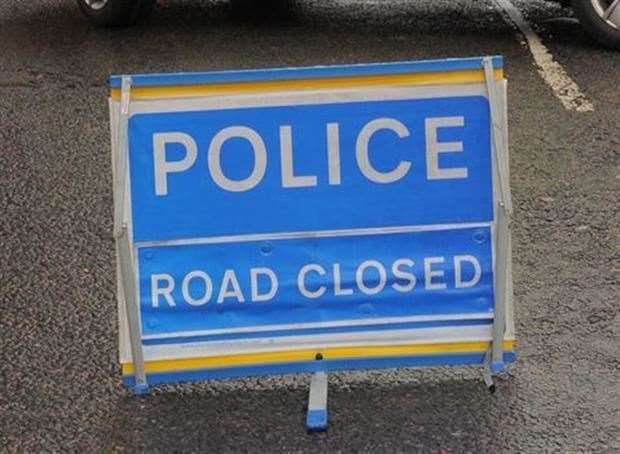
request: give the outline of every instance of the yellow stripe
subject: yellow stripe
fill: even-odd
[[[491,343],[483,341],[479,342],[442,343],[432,344],[412,344],[381,346],[336,347],[321,349],[312,349],[244,354],[169,360],[146,361],[145,367],[146,373],[156,373],[211,368],[216,368],[307,361],[313,361],[319,350],[325,360],[337,360],[351,358],[361,358],[439,354],[483,352],[489,348]],[[133,363],[121,363],[123,376],[133,374]],[[503,343],[504,350],[512,351],[515,342],[510,340]]]
[[[324,79],[313,79],[247,82],[213,84],[174,86],[136,87],[131,89],[131,99],[144,99],[175,98],[231,94],[247,94],[265,92],[296,90],[309,90],[343,88],[367,87],[391,85],[416,85],[476,83],[484,81],[484,71],[481,69],[449,72],[432,72],[371,76],[348,77]],[[111,98],[120,99],[120,89],[114,87],[111,91]],[[496,80],[501,80],[503,76],[503,70],[499,68],[494,70]]]

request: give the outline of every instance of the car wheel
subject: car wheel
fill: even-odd
[[[76,0],[80,9],[90,22],[98,26],[107,27],[114,27],[131,25],[148,15],[154,6],[155,0]]]
[[[620,50],[620,0],[573,0],[572,4],[575,14],[590,35],[604,46],[614,49]]]

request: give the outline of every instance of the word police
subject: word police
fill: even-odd
[[[398,258],[388,267],[376,260],[367,260],[360,263],[350,278],[343,279],[340,263],[333,263],[329,268],[316,263],[305,264],[298,270],[296,278],[296,288],[300,296],[310,299],[315,299],[328,296],[341,297],[361,293],[367,295],[375,295],[391,288],[397,292],[406,293],[413,291],[416,286],[423,286],[425,291],[446,290],[449,285],[456,289],[475,287],[480,282],[482,271],[479,260],[471,255],[456,255],[451,257],[439,256],[424,258],[417,274],[415,270],[416,265],[414,261],[408,258]],[[185,303],[191,306],[201,306],[213,301],[219,304],[226,302],[241,303],[250,302],[268,302],[276,296],[279,286],[278,276],[272,269],[265,267],[251,268],[240,282],[238,274],[232,269],[226,269],[218,283],[204,270],[194,270],[189,272],[178,282],[172,275],[165,273],[151,274],[151,303],[153,308],[164,307],[175,307],[179,303]],[[181,295],[176,290],[180,283]],[[424,281],[419,284],[417,275]],[[244,292],[242,288],[249,289]]]
[[[215,184],[225,191],[236,192],[249,191],[261,183],[268,165],[268,155],[265,142],[256,130],[246,126],[237,125],[220,129],[211,139],[207,151],[208,171]],[[196,164],[198,152],[196,140],[189,134],[182,132],[163,132],[153,134],[154,189],[157,196],[166,196],[170,191],[168,179],[169,174],[185,172]],[[409,137],[411,133],[405,125],[395,118],[384,117],[370,120],[358,132],[355,143],[355,157],[358,168],[363,176],[374,183],[385,184],[397,182],[406,176],[413,164],[406,159],[395,163],[391,169],[378,169],[373,166],[369,146],[372,137],[379,131],[388,131],[397,140]],[[463,143],[459,141],[443,142],[438,141],[438,128],[463,128],[465,118],[461,116],[426,118],[424,123],[426,166],[426,178],[431,180],[468,178],[468,167],[441,167],[439,157],[440,153],[457,153],[463,151]],[[306,174],[302,175],[296,174],[294,168],[293,132],[291,125],[280,125],[279,130],[279,140],[281,184],[283,188],[292,188],[317,186],[317,175]],[[247,177],[240,179],[234,179],[224,173],[221,163],[224,144],[233,139],[242,139],[250,144],[253,155],[253,166]],[[327,180],[330,185],[341,185],[340,142],[339,122],[326,123],[326,140]],[[178,160],[167,160],[166,151],[166,144],[181,145],[184,149],[184,156]]]

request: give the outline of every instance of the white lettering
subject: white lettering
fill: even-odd
[[[263,302],[271,300],[275,295],[278,289],[278,279],[274,272],[268,268],[258,267],[260,268],[251,268],[250,273],[252,300],[254,302]],[[258,284],[259,276],[267,276],[270,281],[270,288],[268,292],[264,294],[259,294]]]
[[[339,185],[341,182],[340,157],[339,123],[327,123],[327,141],[328,163],[328,181],[330,185]]]
[[[353,288],[342,288],[340,264],[338,263],[334,263],[333,266],[334,291],[335,296],[349,295],[353,294]]]
[[[164,196],[168,194],[167,177],[168,173],[183,172],[192,166],[195,162],[197,155],[197,145],[193,138],[187,134],[179,132],[171,132],[169,133],[157,133],[153,134],[154,172],[155,190],[155,194],[159,196]],[[185,149],[185,155],[183,159],[176,161],[166,161],[166,144],[177,143],[183,145]]]
[[[324,268],[317,264],[308,264],[303,266],[299,272],[297,280],[298,289],[302,295],[308,298],[317,298],[324,294],[326,290],[326,286],[319,286],[317,290],[313,291],[308,290],[305,285],[305,277],[308,272],[312,271],[317,273],[320,275],[325,275],[326,273]]]
[[[211,299],[213,287],[212,281],[208,274],[198,269],[187,274],[184,278],[182,284],[182,293],[183,297],[187,303],[193,306],[200,306],[207,303]],[[191,280],[196,278],[201,279],[203,282],[205,288],[203,296],[197,299],[193,298],[189,290]]]
[[[245,302],[245,299],[240,288],[240,286],[234,271],[235,270],[227,269],[224,274],[221,285],[217,301],[219,304],[223,303],[224,299],[230,297],[235,297],[237,301],[241,303]],[[232,285],[232,289],[228,290],[230,285]]]
[[[249,190],[258,185],[264,176],[267,163],[267,156],[265,144],[259,134],[254,130],[250,128],[242,126],[233,126],[222,129],[214,136],[210,144],[208,152],[208,167],[214,182],[223,189],[233,192],[241,192]],[[247,178],[240,180],[232,180],[225,176],[221,167],[221,150],[223,143],[232,138],[245,138],[252,146],[254,157],[254,167],[251,173]]]
[[[479,262],[476,257],[469,255],[460,255],[454,257],[455,287],[458,288],[467,288],[475,286],[480,280],[481,276],[481,267]],[[463,281],[462,276],[462,262],[468,262],[473,266],[474,270],[474,276],[468,281]]]
[[[429,257],[424,259],[425,289],[430,290],[442,289],[446,289],[447,285],[444,283],[432,283],[433,277],[444,277],[444,270],[438,270],[432,271],[432,265],[435,264],[444,263],[445,260],[444,257]]]
[[[401,270],[400,266],[406,266],[410,268],[414,267],[414,261],[407,258],[401,258],[393,262],[392,267],[392,272],[396,279],[404,280],[408,282],[407,284],[401,284],[397,282],[392,283],[392,287],[397,291],[402,292],[406,292],[410,291],[415,287],[416,283],[416,277],[413,273]]]
[[[370,180],[374,182],[383,184],[395,182],[404,177],[410,169],[411,165],[409,161],[401,161],[396,168],[388,172],[381,172],[375,169],[370,162],[368,151],[368,146],[371,138],[374,133],[382,129],[388,129],[396,132],[399,138],[404,138],[409,136],[409,132],[405,125],[397,120],[390,118],[379,118],[371,121],[364,126],[357,137],[356,146],[356,157],[358,165],[362,173]]]
[[[285,188],[298,187],[311,187],[317,185],[317,177],[308,175],[306,176],[298,176],[294,175],[294,169],[291,125],[280,126],[280,143],[281,165],[282,186]]]
[[[155,308],[159,307],[159,296],[163,296],[165,300],[170,307],[176,306],[175,302],[171,294],[175,286],[174,278],[169,274],[161,273],[163,274],[151,274],[151,298],[152,306]],[[160,287],[160,283],[162,281],[166,282],[166,287]]]
[[[426,147],[426,159],[427,177],[429,180],[446,179],[459,179],[468,177],[468,171],[467,167],[439,168],[439,153],[451,153],[463,151],[463,144],[461,141],[457,142],[438,142],[437,133],[437,129],[441,127],[464,127],[464,117],[459,116],[457,117],[450,117],[428,118],[425,121]]]
[[[362,292],[369,295],[373,295],[378,293],[382,291],[385,286],[387,278],[385,269],[383,265],[379,262],[375,260],[368,260],[361,263],[358,267],[356,271],[356,281],[357,285]],[[365,270],[370,267],[374,267],[378,271],[379,275],[379,280],[378,284],[374,287],[369,287],[365,284],[363,279]]]

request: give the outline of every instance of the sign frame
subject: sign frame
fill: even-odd
[[[340,66],[161,75],[114,76],[110,78],[111,95],[109,100],[111,129],[114,202],[114,233],[117,256],[117,286],[119,321],[119,346],[124,382],[137,394],[146,393],[151,384],[283,373],[312,372],[367,368],[478,364],[484,366],[484,379],[488,386],[492,386],[491,376],[503,371],[506,363],[514,361],[514,335],[510,225],[512,210],[509,180],[509,161],[507,135],[506,83],[503,77],[503,62],[501,57],[478,58]],[[295,352],[281,347],[273,351],[227,354],[226,346],[201,361],[195,361],[191,356],[178,360],[186,366],[186,372],[167,372],[165,353],[161,359],[149,359],[142,332],[139,297],[137,247],[133,239],[129,169],[128,123],[131,116],[150,103],[158,102],[160,109],[164,104],[196,103],[198,99],[237,99],[241,96],[260,96],[313,91],[369,89],[379,87],[393,87],[395,91],[407,87],[433,85],[449,87],[456,84],[477,84],[485,87],[490,113],[491,149],[494,215],[491,224],[495,306],[488,336],[468,342],[425,343],[419,340],[405,347],[393,341],[364,348],[336,344],[322,348],[316,346]]]

